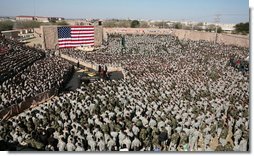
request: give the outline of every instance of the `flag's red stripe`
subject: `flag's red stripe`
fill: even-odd
[[[94,43],[94,41],[83,41],[79,42],[66,42],[68,43],[64,42],[59,42],[59,44],[76,44],[89,43]]]
[[[85,29],[81,28],[83,29],[71,29],[72,33],[74,31],[93,31],[94,32],[96,30],[92,29],[88,28],[90,29]]]
[[[93,36],[73,36],[70,38],[85,38],[88,37],[86,38],[91,37],[95,37]]]
[[[94,26],[71,26],[71,28],[94,28]]]
[[[72,31],[71,34],[81,34],[79,35],[86,34],[94,34],[94,32],[87,32],[75,31],[76,32]]]
[[[60,43],[58,44],[59,46],[64,45],[73,45],[78,44],[76,45],[87,44],[94,44],[94,42],[83,42],[81,43]]]
[[[76,31],[78,32],[71,32],[71,34],[81,34],[79,35],[86,34],[94,34],[94,32],[82,32]]]

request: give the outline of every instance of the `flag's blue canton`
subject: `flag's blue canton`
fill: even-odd
[[[71,28],[69,27],[58,27],[58,38],[71,38]]]

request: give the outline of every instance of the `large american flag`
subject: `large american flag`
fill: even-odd
[[[64,27],[58,27],[58,44],[59,48],[73,48],[77,47],[81,45],[94,45],[94,26],[66,26]]]

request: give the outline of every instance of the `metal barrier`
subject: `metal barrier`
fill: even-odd
[[[46,100],[53,96],[57,94],[58,90],[54,88],[53,89],[46,91],[37,95],[37,96],[30,98],[25,99],[25,101],[21,102],[22,103],[16,105],[12,105],[5,109],[1,111],[0,112],[0,119],[3,120],[7,120],[12,117],[19,114],[20,113],[29,108],[33,105],[37,105],[36,104]]]
[[[58,93],[62,91],[64,86],[65,86],[67,81],[69,81],[69,80],[72,75],[74,71],[74,68],[70,69],[70,70],[64,78],[64,80],[63,82],[59,88],[53,88],[51,89],[36,95],[35,97],[27,98],[22,102],[18,104],[14,105],[12,105],[1,111],[0,112],[0,120],[7,120],[12,117],[21,113],[25,110],[32,107],[37,105],[42,102],[43,102],[56,95],[58,95]]]

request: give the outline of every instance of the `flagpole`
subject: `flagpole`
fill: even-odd
[[[35,0],[33,0],[33,5],[34,17],[35,19]]]

